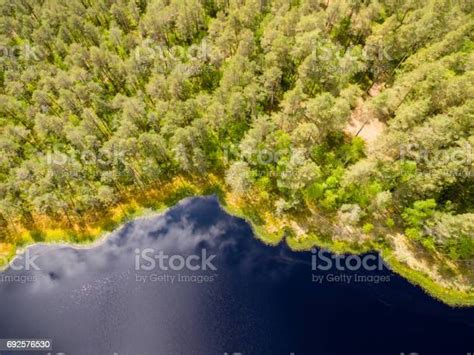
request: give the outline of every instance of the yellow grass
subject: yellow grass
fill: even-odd
[[[86,216],[82,221],[70,226],[63,220],[52,220],[45,216],[35,216],[36,230],[26,230],[17,225],[16,229],[20,232],[13,238],[18,243],[0,243],[0,266],[15,256],[17,246],[26,246],[39,241],[49,243],[90,243],[106,232],[115,229],[119,225],[135,217],[164,210],[174,205],[185,197],[216,194],[220,200],[222,208],[230,214],[243,218],[252,226],[256,236],[266,244],[275,245],[285,239],[290,248],[297,251],[309,250],[314,247],[321,247],[326,248],[336,253],[360,253],[372,250],[381,251],[384,256],[389,255],[389,251],[383,249],[370,241],[361,243],[346,241],[334,240],[328,236],[323,236],[319,234],[317,222],[310,222],[309,218],[303,229],[295,230],[296,220],[301,223],[305,216],[276,216],[273,210],[273,202],[266,199],[258,200],[258,191],[244,196],[238,196],[227,191],[222,178],[214,174],[210,174],[205,178],[193,180],[179,176],[162,186],[141,191],[131,191],[122,198],[122,203],[109,209],[99,216]],[[473,305],[474,292],[464,292],[439,285],[422,273],[411,269],[402,263],[392,258],[390,262],[394,270],[415,284],[422,286],[427,292],[451,305]]]

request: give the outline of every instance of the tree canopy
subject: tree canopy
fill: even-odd
[[[402,231],[427,250],[445,253],[454,261],[474,257],[473,218],[472,148],[474,144],[474,58],[472,1],[429,0],[425,1],[261,0],[0,0],[0,147],[0,221],[4,230],[0,238],[17,244],[15,226],[33,227],[41,215],[74,224],[119,204],[124,191],[159,186],[177,176],[204,176],[211,171],[223,177],[230,190],[250,200],[261,198],[275,210],[291,213],[316,210],[331,218],[340,218],[370,234]],[[344,130],[361,101],[369,107],[370,115],[386,124],[386,129],[370,149],[362,139]],[[370,95],[370,89],[380,83],[384,87],[378,95]]]

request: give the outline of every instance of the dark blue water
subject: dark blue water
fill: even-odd
[[[186,199],[163,215],[134,221],[117,230],[102,245],[88,249],[38,245],[30,248],[30,256],[40,255],[33,262],[40,270],[20,271],[8,270],[1,275],[29,276],[35,278],[24,282],[3,280],[0,284],[0,338],[48,338],[52,340],[54,353],[94,355],[185,354],[378,354],[432,354],[465,355],[474,351],[474,309],[453,309],[429,297],[421,290],[386,269],[375,271],[362,270],[340,271],[334,267],[328,271],[312,270],[311,253],[293,253],[283,244],[277,247],[266,246],[254,238],[250,227],[242,220],[228,215],[221,210],[216,200],[209,198]],[[205,270],[165,270],[157,264],[152,270],[137,270],[137,266],[152,266],[147,260],[136,256],[147,249],[148,256],[162,252],[168,256],[202,256],[203,249],[212,258]],[[379,281],[355,281],[354,276],[379,276]],[[346,279],[333,281],[337,275]],[[198,265],[199,260],[194,259],[192,266]]]

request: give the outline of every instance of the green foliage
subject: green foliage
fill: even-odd
[[[474,241],[472,236],[464,236],[456,240],[448,246],[449,251],[455,255],[454,259],[470,260],[474,255]]]
[[[412,240],[416,241],[420,241],[422,237],[422,232],[417,228],[406,228],[405,231],[406,236]]]
[[[374,228],[374,225],[370,223],[367,223],[363,225],[362,229],[364,233],[368,234],[372,232]]]
[[[310,201],[316,201],[323,197],[324,193],[324,185],[320,183],[314,183],[307,187],[304,193],[305,194],[305,198]]]
[[[407,225],[411,227],[419,228],[423,226],[423,224],[428,218],[432,216],[437,205],[435,199],[429,199],[427,200],[417,201],[413,204],[413,208],[405,208],[404,212],[402,213],[402,217]]]
[[[282,212],[310,207],[323,211],[330,219],[350,205],[364,221],[363,232],[370,233],[384,224],[390,228],[405,228],[408,237],[420,241],[427,249],[442,248],[455,259],[472,256],[471,223],[473,188],[469,150],[473,143],[474,93],[472,89],[473,18],[466,4],[446,1],[403,2],[304,1],[223,1],[205,0],[95,1],[23,1],[7,0],[0,2],[0,36],[5,53],[0,59],[0,211],[1,241],[10,240],[20,226],[32,232],[16,236],[15,244],[26,244],[46,238],[35,226],[44,220],[59,221],[71,226],[102,218],[103,212],[117,207],[127,193],[158,189],[178,176],[205,178],[211,172],[223,178],[231,191],[278,208]],[[372,144],[346,133],[348,122],[361,113],[387,122],[386,133]],[[183,188],[168,198],[167,204],[194,193],[192,189]],[[423,228],[433,228],[434,238],[427,238]],[[252,209],[248,211],[261,225],[261,217]],[[384,88],[375,94],[371,88]]]
[[[385,222],[386,226],[390,228],[393,228],[395,225],[395,223],[393,219],[391,218],[387,218]]]

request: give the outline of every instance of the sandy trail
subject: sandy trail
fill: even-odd
[[[344,130],[346,133],[363,138],[370,147],[385,129],[385,124],[377,119],[371,112],[365,100],[361,98],[352,113],[347,125]],[[376,83],[369,89],[369,97],[376,97],[384,88],[384,83]]]

